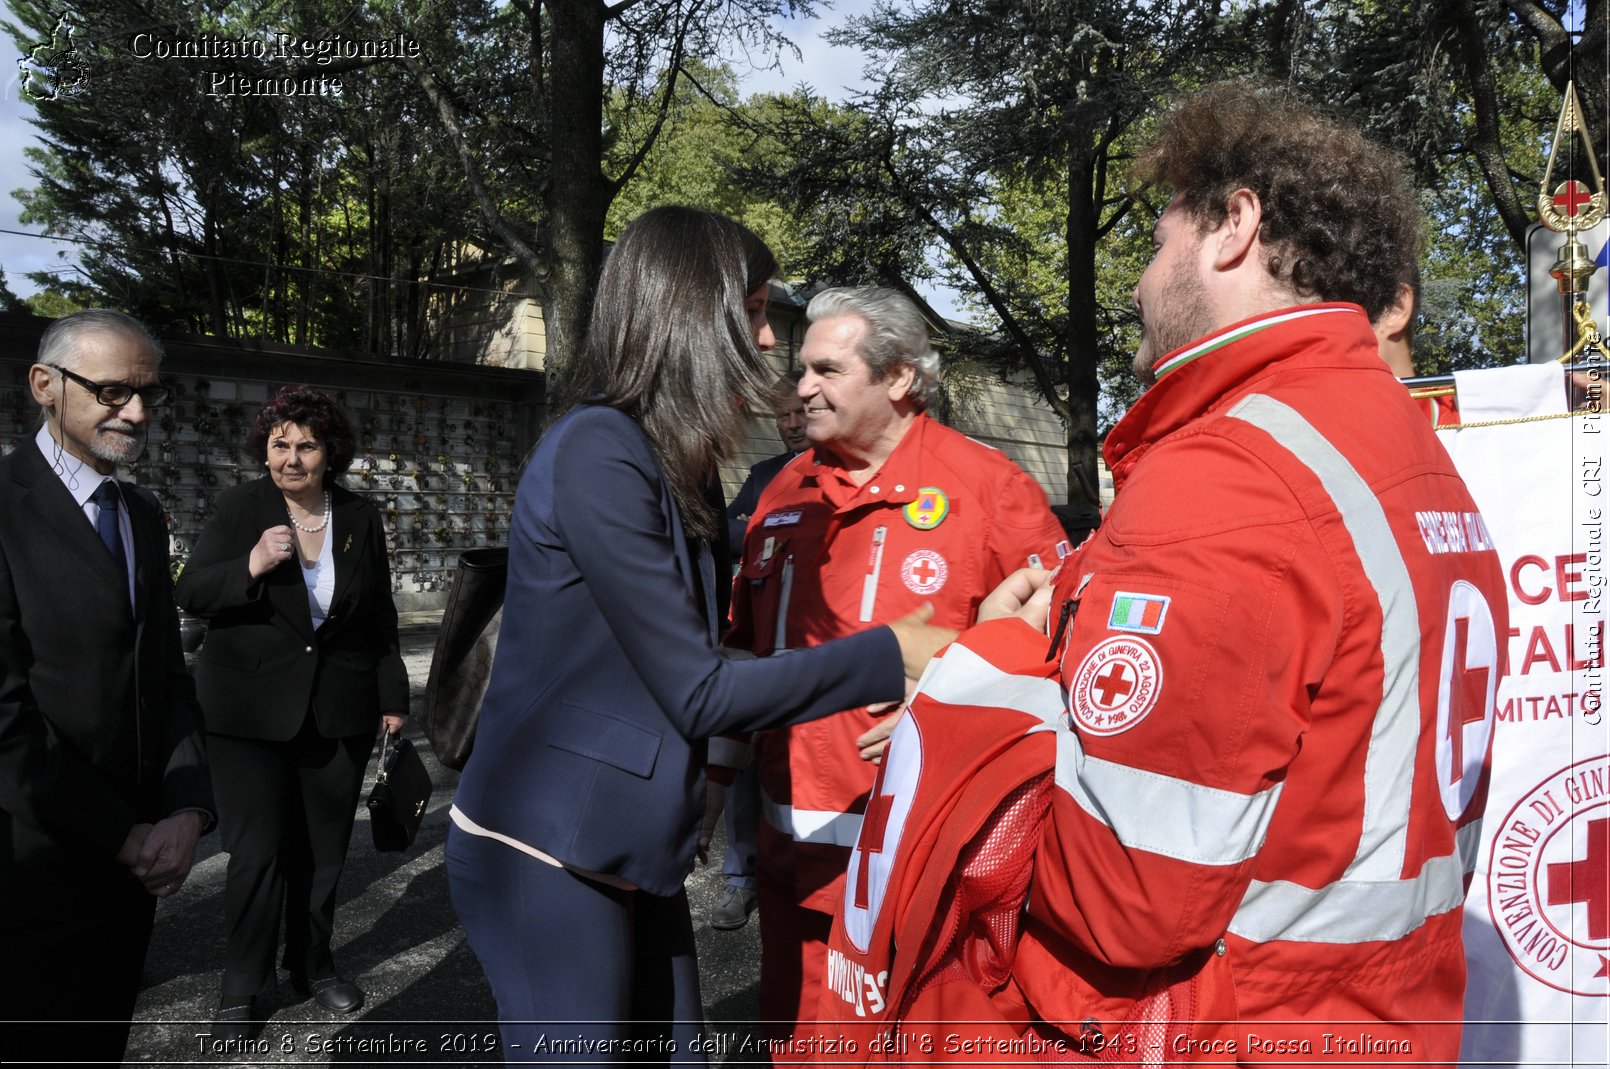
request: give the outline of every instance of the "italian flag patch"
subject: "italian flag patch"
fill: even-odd
[[[1119,591],[1115,593],[1108,624],[1109,630],[1156,635],[1160,633],[1170,601],[1170,597]]]

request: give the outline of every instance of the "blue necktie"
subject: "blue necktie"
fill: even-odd
[[[118,512],[120,497],[116,484],[110,480],[104,480],[90,498],[99,506],[96,524],[98,534],[112,556],[122,580],[121,588],[126,598],[128,593],[128,568],[124,545],[121,535]]]

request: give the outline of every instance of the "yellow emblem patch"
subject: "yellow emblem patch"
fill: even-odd
[[[904,507],[903,512],[908,524],[919,530],[930,530],[937,527],[948,515],[950,508],[948,497],[942,490],[932,487],[924,487],[919,490],[916,498]]]

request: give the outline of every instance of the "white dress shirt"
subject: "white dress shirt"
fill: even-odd
[[[51,433],[48,424],[40,427],[36,434],[35,441],[47,464],[61,480],[99,537],[97,525],[101,507],[90,499],[103,481],[116,481],[114,476],[103,475],[61,447]],[[118,510],[119,529],[124,550],[130,607],[134,605],[135,581],[134,540],[129,512],[126,504]]]

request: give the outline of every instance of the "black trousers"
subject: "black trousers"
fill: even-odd
[[[93,907],[63,914],[23,908],[0,928],[7,964],[1,972],[7,1023],[0,1030],[0,1062],[13,1063],[121,1064],[153,926],[156,901],[126,870],[109,862],[93,873],[79,872],[80,882],[67,897],[93,898]]]
[[[368,734],[331,739],[320,735],[310,714],[298,735],[288,743],[210,734],[207,745],[223,848],[229,853],[225,897],[227,943],[222,988],[225,999],[256,995],[272,985],[282,912],[285,923],[283,966],[292,973],[317,978],[336,973],[330,949],[338,883],[350,841],[357,801],[374,737]]]

